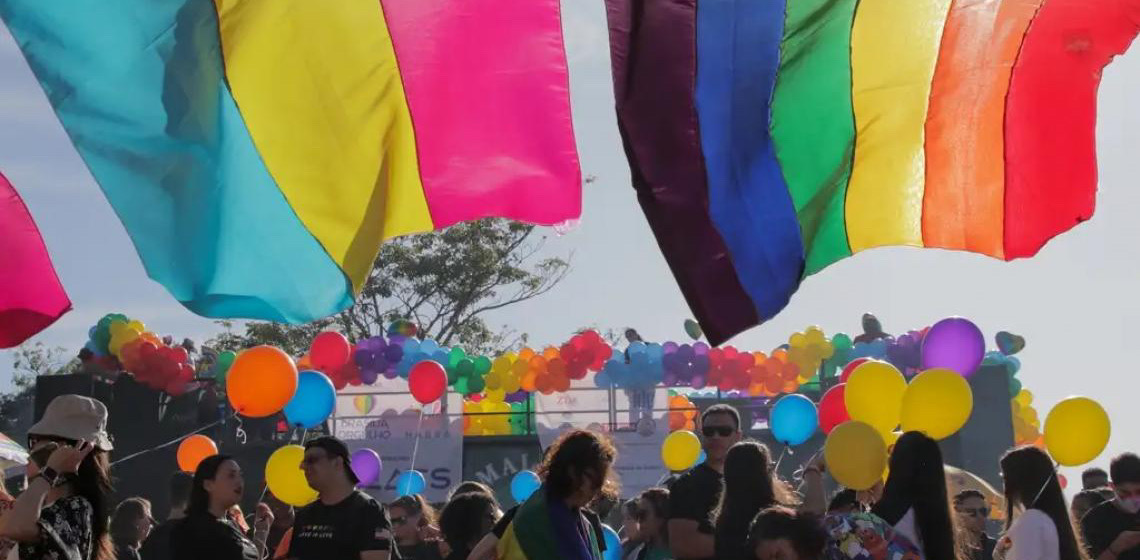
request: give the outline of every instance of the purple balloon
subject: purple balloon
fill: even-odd
[[[699,356],[703,355],[707,355],[710,349],[706,343],[702,342],[698,342],[693,345],[693,350],[695,354]]]
[[[922,369],[943,368],[952,369],[967,378],[974,374],[984,358],[985,350],[985,342],[983,333],[974,323],[965,318],[953,317],[938,322],[928,332],[922,344]]]
[[[367,385],[371,385],[375,384],[379,377],[379,373],[375,370],[371,369],[365,369],[360,372],[360,379],[362,383]]]
[[[670,341],[666,342],[662,345],[663,350],[666,355],[675,353],[679,349],[679,345],[675,342]]]
[[[374,451],[370,449],[361,449],[354,452],[351,456],[350,462],[351,468],[359,481],[357,487],[364,487],[372,484],[377,481],[382,470],[382,462],[380,456]]]
[[[383,354],[385,360],[390,363],[397,363],[402,360],[404,353],[402,346],[392,344],[394,345],[389,345],[384,349]]]

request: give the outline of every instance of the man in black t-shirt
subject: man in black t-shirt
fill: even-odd
[[[308,483],[320,495],[317,501],[296,512],[293,532],[289,545],[288,558],[295,560],[394,560],[400,558],[392,544],[390,521],[385,508],[370,496],[354,488],[359,481],[351,469],[349,453],[346,445],[336,438],[324,436],[305,443],[305,454],[301,467]]]
[[[1080,522],[1082,532],[1092,560],[1140,560],[1140,457],[1132,453],[1125,453],[1113,459],[1110,466],[1110,473],[1115,494],[1115,499],[1092,508]]]
[[[719,404],[706,409],[701,417],[702,446],[706,454],[706,461],[692,469],[674,482],[670,490],[670,517],[668,523],[670,548],[675,558],[682,560],[699,560],[715,557],[715,549],[711,514],[719,501],[723,486],[723,468],[726,455],[730,447],[741,440],[740,413],[731,406]]]

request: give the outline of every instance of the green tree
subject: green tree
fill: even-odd
[[[400,238],[384,244],[355,306],[335,316],[299,326],[265,322],[248,322],[239,333],[232,322],[220,322],[227,330],[207,344],[217,350],[237,350],[259,344],[274,344],[294,355],[304,354],[315,335],[323,330],[336,329],[356,340],[384,332],[387,325],[398,319],[407,319],[419,326],[421,335],[432,338],[444,346],[463,345],[469,352],[490,353],[524,340],[526,336],[506,327],[494,328],[483,318],[486,313],[538,297],[548,292],[564,279],[570,270],[569,258],[543,257],[541,253],[547,238],[540,230],[532,226],[499,219],[487,219],[457,225],[441,231]]]
[[[0,393],[0,431],[19,442],[25,441],[27,432],[33,422],[36,378],[40,376],[67,374],[79,368],[79,361],[62,347],[48,347],[40,343],[21,345],[13,350],[12,391]]]

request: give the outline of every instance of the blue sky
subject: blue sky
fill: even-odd
[[[1140,52],[1118,59],[1106,72],[1101,91],[1098,133],[1101,189],[1095,218],[1049,244],[1037,258],[1007,264],[970,254],[899,248],[876,249],[844,261],[807,280],[788,308],[779,317],[732,340],[739,348],[768,351],[808,325],[817,324],[829,333],[858,331],[862,312],[878,313],[888,331],[897,332],[925,326],[947,315],[962,315],[974,319],[989,336],[1004,329],[1027,337],[1021,380],[1036,395],[1035,404],[1043,417],[1051,405],[1068,395],[1081,394],[1097,399],[1109,412],[1115,429],[1106,454],[1140,449],[1138,432],[1127,428],[1140,424],[1140,408],[1133,402],[1140,352],[1140,251],[1135,240],[1140,239],[1140,193],[1136,188],[1135,158],[1140,150],[1140,112],[1133,109],[1140,96]],[[560,343],[578,326],[635,327],[649,340],[683,339],[682,322],[689,314],[637,204],[615,125],[603,5],[600,0],[564,0],[575,122],[584,173],[599,177],[585,188],[585,209],[580,227],[561,237],[549,229],[548,254],[572,257],[573,271],[563,284],[545,297],[497,312],[489,320],[530,334],[534,345]],[[76,309],[34,340],[78,350],[90,325],[106,312],[119,311],[143,320],[156,332],[203,339],[219,330],[213,322],[190,314],[146,276],[124,230],[71,145],[8,33],[0,30],[0,166],[25,199],[40,227]],[[7,377],[11,354],[0,351],[0,376]]]

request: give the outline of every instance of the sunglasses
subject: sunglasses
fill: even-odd
[[[737,432],[735,428],[727,426],[706,426],[702,428],[702,434],[706,437],[728,437]]]
[[[957,510],[961,513],[968,515],[972,517],[987,517],[991,510],[987,507],[983,507],[981,508],[961,508]]]

